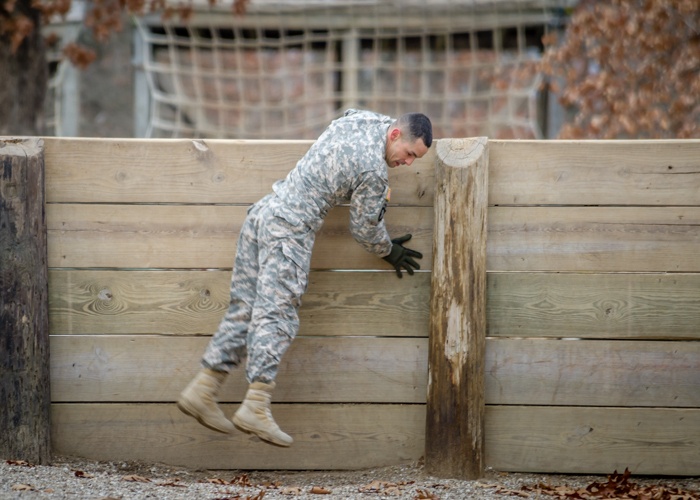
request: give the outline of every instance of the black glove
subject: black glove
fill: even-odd
[[[402,278],[401,270],[405,269],[410,275],[414,275],[414,269],[420,269],[419,264],[413,259],[416,258],[420,259],[424,256],[419,252],[405,247],[402,245],[413,237],[410,233],[401,237],[392,240],[392,248],[390,254],[382,258],[390,263],[395,269],[398,277]]]

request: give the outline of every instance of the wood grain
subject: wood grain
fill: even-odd
[[[138,460],[212,469],[286,469],[290,470],[329,469],[357,469],[399,464],[418,460],[423,452],[424,405],[302,405],[277,404],[273,401],[272,412],[279,426],[294,438],[294,446],[284,449],[264,444],[257,438],[238,432],[226,435],[210,431],[180,412],[173,404],[52,404],[52,442],[56,454],[80,456],[96,460]],[[237,409],[237,405],[223,405],[224,412],[229,416]]]
[[[492,141],[490,145],[490,172],[489,201],[491,205],[593,205],[700,206],[700,140],[608,141]]]
[[[700,342],[610,341],[599,340],[595,341],[528,339],[490,339],[487,343],[485,369],[486,403],[497,405],[606,406],[635,407],[677,407],[700,408]]]
[[[427,401],[425,466],[427,471],[440,477],[478,479],[484,475],[483,421],[484,417],[484,359],[486,328],[486,253],[488,194],[488,143],[485,137],[471,139],[443,141],[437,147],[435,213],[429,330],[429,377]]]
[[[231,269],[235,255],[236,243],[246,211],[244,206],[180,205],[107,205],[53,204],[47,206],[47,214],[49,267],[90,268],[216,268]],[[390,266],[376,256],[365,251],[352,237],[348,229],[349,211],[348,207],[337,207],[331,211],[318,235],[312,258],[312,269],[366,269],[391,270]],[[432,242],[432,209],[428,207],[393,207],[387,213],[387,226],[391,236],[413,233],[412,248],[423,252],[422,268],[430,269]]]
[[[645,274],[623,273],[589,274],[551,273],[512,273],[488,272],[487,319],[488,335],[499,337],[560,337],[640,339],[699,339],[700,334],[700,274]],[[49,273],[49,317],[51,334],[210,334],[215,331],[228,303],[230,271],[118,271],[53,269]],[[318,271],[310,273],[310,283],[300,311],[302,335],[334,335],[427,336],[431,273],[417,273],[408,279],[398,280],[390,273],[348,272],[341,274]]]
[[[52,203],[96,202],[153,203],[252,203],[270,191],[273,182],[284,177],[308,149],[312,141],[162,140],[65,138],[46,138],[47,172],[47,200]],[[489,200],[492,205],[698,205],[697,193],[700,188],[700,140],[622,141],[491,141]],[[393,204],[431,206],[433,201],[435,146],[409,169],[389,170]]]
[[[51,203],[141,203],[250,204],[269,193],[274,182],[285,177],[311,145],[313,141],[240,140],[134,139],[46,138],[47,171],[47,201]],[[433,175],[434,152],[432,147],[425,156],[410,167],[389,170],[389,180],[392,187],[392,205],[432,206],[434,176]]]
[[[224,313],[228,307],[231,271],[208,271],[186,270],[163,271],[79,270],[54,269],[49,272],[49,308],[50,330],[53,335],[108,334],[128,334],[207,335],[215,332]],[[427,336],[430,284],[430,274],[421,272],[400,280],[391,272],[348,272],[342,273],[315,271],[310,273],[308,292],[303,296],[300,312],[300,335],[329,336],[359,335],[412,337]]]
[[[24,460],[39,464],[49,464],[51,459],[49,427],[49,407],[50,403],[48,362],[49,316],[47,295],[46,224],[44,213],[44,188],[45,170],[43,141],[37,138],[15,139],[0,140],[0,401],[0,456]]]
[[[700,246],[700,207],[494,207],[489,211],[488,256],[488,271],[528,271],[653,272],[700,272],[700,261],[697,257],[697,250]]]
[[[311,141],[123,140],[46,138],[46,184],[48,240],[53,452],[104,460],[146,460],[207,468],[292,469],[349,469],[397,464],[423,457],[426,444],[427,335],[434,239],[442,245],[442,233],[433,234],[437,151],[443,139],[410,168],[389,170],[393,205],[386,215],[391,236],[412,232],[411,246],[424,254],[421,273],[399,281],[386,263],[362,250],[348,233],[348,207],[334,208],[317,238],[310,284],[301,312],[301,334],[285,358],[273,404],[275,418],[297,440],[290,450],[269,447],[243,434],[224,436],[206,430],[176,410],[173,400],[198,368],[199,358],[225,308],[236,242],[247,206],[269,192],[273,181],[284,177],[309,147]],[[487,267],[486,309],[488,333],[485,352],[485,464],[497,470],[605,474],[628,467],[635,474],[697,475],[700,461],[700,379],[700,259],[700,140],[682,141],[489,141]],[[228,403],[240,401],[246,384],[240,371],[230,377],[223,396]],[[327,272],[322,270],[369,270],[374,272]],[[552,340],[563,336],[591,340]],[[446,225],[465,214],[453,213]],[[238,405],[225,404],[227,415]]]
[[[222,435],[206,429],[181,413],[171,404],[53,404],[51,433],[54,452],[100,460],[140,460],[211,469],[355,469],[398,464],[416,460],[423,454],[425,405],[329,405],[277,404],[273,402],[272,411],[281,428],[294,436],[295,445],[288,449],[274,448],[244,434]],[[700,409],[486,406],[486,465],[500,471],[609,474],[629,467],[633,474],[674,475],[696,475],[700,456],[697,430],[700,426]],[[226,415],[235,412],[237,405],[223,405]]]
[[[200,368],[200,361],[209,337],[120,336],[93,336],[52,336],[51,341],[51,389],[53,402],[173,402]],[[279,402],[424,403],[427,372],[427,339],[350,337],[319,338],[299,336],[282,359],[274,399]],[[247,388],[243,367],[230,374],[221,396],[221,402],[241,402]]]
[[[488,335],[502,337],[562,337],[640,339],[700,339],[700,274],[670,274],[602,273],[591,274],[561,273],[511,273],[493,272],[488,274]]]
[[[700,407],[700,342],[604,341],[487,339],[485,365],[485,403],[495,405],[605,406],[635,407]],[[208,337],[119,336],[98,335],[94,336],[52,336],[51,341],[51,386],[53,402],[173,402],[197,371]],[[342,338],[299,337],[283,359],[274,400],[284,402],[324,402],[423,403],[426,399],[427,373],[427,339],[350,337]],[[240,402],[246,387],[242,368],[232,373],[222,394],[222,401]]]
[[[614,470],[623,471],[627,468],[635,475],[697,475],[700,461],[700,409],[559,407],[515,406],[488,406],[486,420],[486,446],[487,464],[496,470],[551,473],[588,473],[611,474]]]

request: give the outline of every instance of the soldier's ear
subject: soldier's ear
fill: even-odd
[[[401,133],[400,129],[397,127],[395,127],[390,131],[389,136],[392,141],[396,141],[400,135]]]

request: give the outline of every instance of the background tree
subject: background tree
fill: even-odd
[[[40,31],[36,28],[41,22],[41,11],[33,7],[31,0],[0,0],[0,72],[2,79],[0,86],[0,135],[37,135],[44,128],[44,116],[43,107],[47,83],[47,69],[45,47]]]
[[[560,102],[576,113],[573,121],[562,127],[559,137],[565,139],[599,138],[604,139],[688,138],[700,137],[700,2],[696,0],[610,0],[605,2],[583,0],[575,8],[562,40],[556,34],[546,37],[545,44],[548,48],[543,59],[543,71],[552,76],[553,90],[560,95]]]
[[[65,16],[71,8],[71,0],[0,0],[0,73],[2,77],[0,84],[0,135],[41,135],[45,133],[44,103],[48,84],[46,50],[47,44],[58,43],[55,39],[44,40],[40,27],[52,18]],[[192,11],[192,3],[179,3],[177,7],[168,7],[164,0],[94,0],[89,3],[85,24],[91,28],[97,40],[105,41],[112,32],[122,30],[122,13],[138,15],[161,11],[165,17],[177,15],[186,20]],[[64,56],[78,67],[85,67],[95,59],[94,51],[69,43],[64,49]],[[222,0],[222,3],[231,1],[234,14],[243,15],[249,0]],[[210,0],[210,4],[215,4],[217,0]]]

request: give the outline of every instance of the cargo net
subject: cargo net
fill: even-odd
[[[404,112],[421,111],[432,119],[435,137],[541,138],[541,129],[538,93],[541,79],[536,66],[541,54],[541,38],[552,15],[549,2],[518,1],[442,0],[406,1],[390,5],[385,1],[250,1],[246,15],[237,17],[225,12],[200,9],[186,22],[151,17],[136,21],[143,46],[140,54],[150,94],[149,138],[182,137],[256,139],[315,139],[331,121],[349,107],[368,109],[396,117]]]

